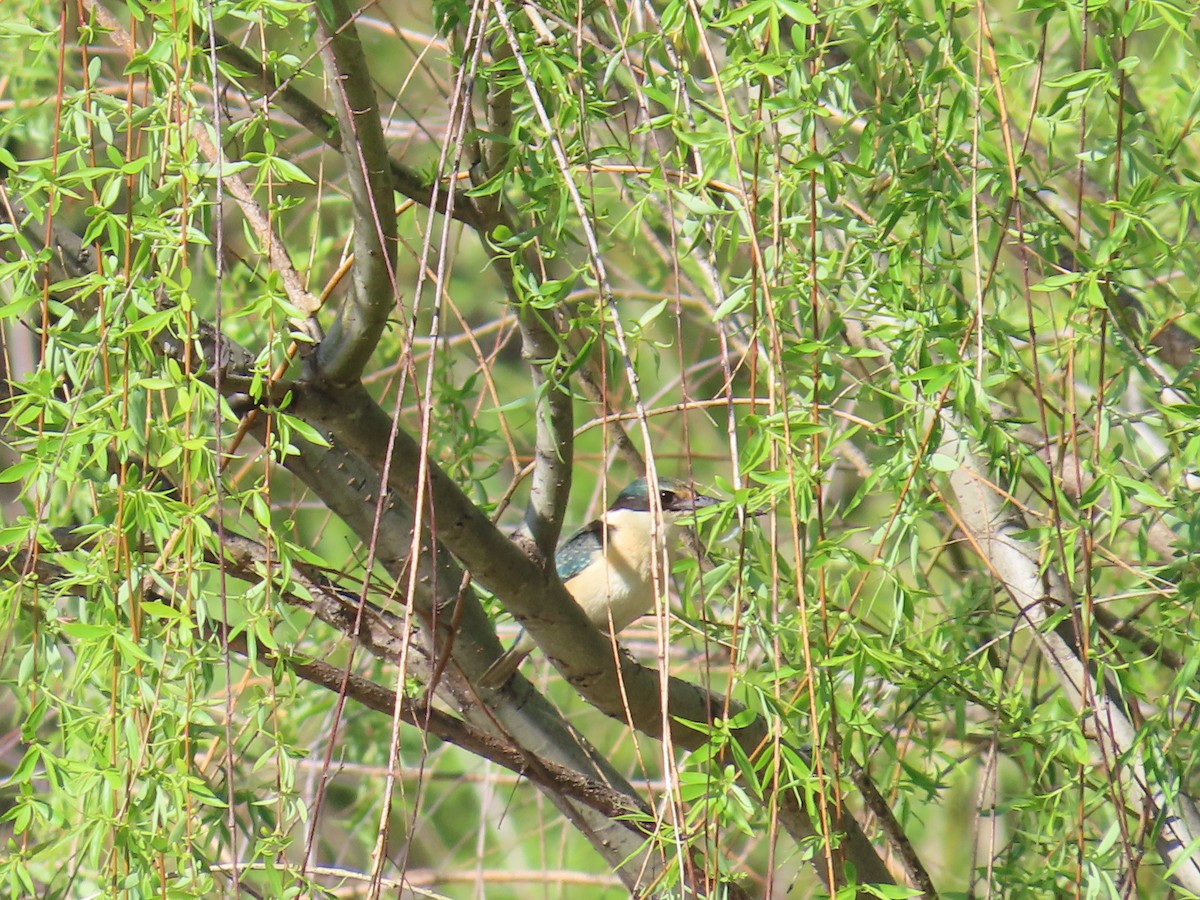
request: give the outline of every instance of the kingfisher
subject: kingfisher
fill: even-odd
[[[664,549],[673,543],[680,531],[677,521],[690,512],[719,503],[717,499],[697,493],[686,483],[673,479],[659,479],[656,486],[640,477],[621,491],[605,513],[567,539],[556,551],[556,571],[571,595],[596,627],[613,635],[653,608],[655,599],[652,572]],[[506,683],[537,644],[523,629],[514,644],[488,668],[480,678],[480,686],[495,689]],[[652,490],[656,490],[663,518],[655,536]]]

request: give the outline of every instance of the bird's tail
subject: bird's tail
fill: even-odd
[[[488,689],[497,689],[507,683],[515,673],[526,657],[531,653],[532,647],[524,646],[524,642],[519,640],[487,669],[479,679],[479,686]]]

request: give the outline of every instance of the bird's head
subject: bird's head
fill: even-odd
[[[637,512],[650,512],[652,508],[652,493],[657,492],[659,505],[665,518],[670,521],[699,509],[719,503],[717,499],[699,493],[686,483],[675,479],[660,478],[656,485],[640,477],[622,490],[609,508],[611,511],[626,510]]]

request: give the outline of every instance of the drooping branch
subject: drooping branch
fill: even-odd
[[[250,88],[292,117],[296,123],[336,151],[341,152],[344,144],[342,132],[337,117],[329,113],[290,81],[280,82],[266,66],[227,37],[218,33],[214,37],[219,59],[229,65],[233,71],[222,74],[237,78],[242,85]],[[440,212],[449,210],[451,217],[478,230],[481,226],[475,200],[464,190],[425,180],[416,171],[389,154],[388,163],[393,188],[402,195],[427,208],[433,208]],[[448,203],[452,191],[454,199]]]
[[[538,279],[540,258],[532,252],[510,256],[493,242],[490,236],[506,231],[511,234],[520,232],[506,205],[503,192],[496,191],[477,198],[479,239],[490,254],[505,295],[518,320],[524,356],[532,378],[535,407],[535,435],[532,476],[523,524],[516,536],[526,553],[544,568],[551,569],[571,488],[574,451],[574,401],[565,378],[563,341],[556,331],[555,311],[538,309],[518,286],[518,278]],[[486,112],[489,134],[509,136],[512,129],[512,87],[495,81],[487,86]],[[507,141],[484,141],[480,151],[483,157],[476,179],[479,183],[500,175],[509,162],[511,148]],[[474,37],[476,58],[484,47],[485,24],[480,22]],[[497,40],[492,48],[498,59],[507,53],[507,44]]]
[[[303,313],[306,318],[296,319],[292,324],[315,341],[319,334],[313,319],[319,307],[317,300],[307,291],[292,261],[286,245],[276,232],[274,224],[254,197],[253,192],[241,177],[231,169],[219,144],[213,142],[211,133],[203,122],[195,121],[190,134],[202,153],[215,167],[222,184],[238,206],[260,245],[265,249],[272,269],[277,273],[291,304]],[[83,0],[83,5],[108,30],[110,39],[131,59],[140,51],[132,36],[123,29],[113,13],[97,0]]]

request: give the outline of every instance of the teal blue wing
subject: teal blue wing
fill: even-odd
[[[604,532],[604,523],[597,519],[573,535],[559,547],[556,553],[556,568],[561,581],[566,582],[580,573],[596,558],[603,552]]]

